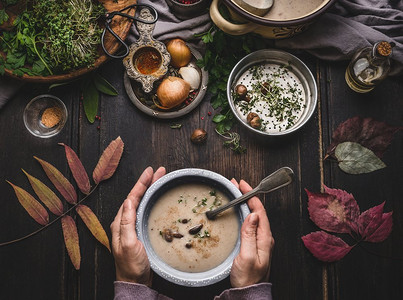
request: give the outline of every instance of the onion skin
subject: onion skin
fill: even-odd
[[[190,91],[190,84],[181,78],[177,77],[169,76],[162,81],[157,90],[157,96],[161,105],[155,103],[156,106],[161,109],[170,109],[177,106],[183,102],[188,96]]]
[[[173,39],[168,42],[166,46],[169,53],[170,53],[171,57],[171,61],[170,63],[173,67],[178,68],[185,66],[189,63],[192,57],[191,51],[184,41],[180,39],[176,38],[178,39]]]

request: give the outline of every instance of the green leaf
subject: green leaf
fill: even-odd
[[[114,96],[118,95],[118,93],[116,89],[105,79],[97,73],[93,73],[92,77],[96,88],[99,92],[112,96]]]
[[[22,77],[25,73],[23,71],[16,69],[18,70],[13,70],[13,74],[19,77]]]
[[[223,121],[226,117],[225,115],[219,114],[214,116],[212,121],[216,123],[219,123]]]
[[[99,96],[98,91],[93,81],[91,80],[86,80],[84,84],[83,85],[82,91],[83,95],[83,102],[84,110],[88,120],[90,123],[94,123],[95,119],[96,114],[97,116],[98,106]]]
[[[50,90],[57,87],[62,86],[63,86],[67,85],[71,83],[69,80],[68,82],[64,82],[60,83],[51,84],[48,89]]]
[[[0,12],[0,25],[1,25],[9,19],[9,17],[5,10],[6,9],[1,9]]]
[[[35,61],[32,67],[32,71],[35,72],[40,73],[45,69],[45,65],[44,64],[41,60],[36,60],[38,61]]]
[[[340,168],[345,172],[351,174],[356,174],[369,173],[387,167],[374,153],[374,152],[364,147],[358,143],[352,142],[345,142],[338,145],[335,150],[335,155],[338,161]]]
[[[26,55],[20,55],[12,53],[9,53],[7,56],[7,63],[12,64],[15,69],[19,68],[20,67],[24,66],[26,58]]]

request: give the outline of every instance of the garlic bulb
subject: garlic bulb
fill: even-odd
[[[190,91],[190,84],[181,78],[177,77],[170,76],[164,79],[159,86],[157,90],[157,96],[159,100],[160,104],[153,102],[157,107],[161,109],[170,109],[182,103],[188,96]]]
[[[199,88],[201,78],[199,73],[195,68],[191,67],[182,67],[179,69],[179,73],[185,81],[189,83],[192,90],[195,90]]]

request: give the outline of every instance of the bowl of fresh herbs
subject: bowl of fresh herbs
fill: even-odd
[[[103,24],[100,17],[108,11],[119,10],[138,1],[134,0],[124,0],[120,1],[106,0],[101,1],[79,0],[0,0],[0,75],[4,74],[27,81],[38,82],[58,82],[67,81],[78,77],[95,69],[105,62],[108,58],[101,48],[101,36]],[[131,24],[130,20],[118,16],[109,26],[124,40],[128,33]],[[109,33],[105,37],[105,46],[111,54],[117,52],[120,45]],[[127,13],[134,15],[134,8]]]

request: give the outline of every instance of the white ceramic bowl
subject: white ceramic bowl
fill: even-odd
[[[148,235],[148,219],[152,207],[162,194],[174,187],[180,184],[193,182],[202,183],[211,186],[227,195],[231,201],[241,195],[241,192],[227,179],[221,175],[211,171],[202,169],[189,168],[177,170],[169,173],[152,184],[145,194],[139,205],[137,212],[136,229],[139,240],[143,243],[149,259],[151,267],[159,276],[169,281],[179,285],[191,287],[197,287],[210,285],[222,280],[228,276],[234,259],[238,255],[240,248],[240,234],[238,234],[238,240],[233,250],[224,262],[214,268],[204,272],[193,273],[180,271],[170,266],[158,257],[151,245]],[[247,204],[242,204],[236,207],[239,217],[240,229],[242,223],[250,212]]]

